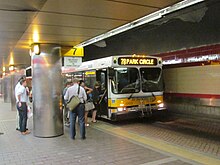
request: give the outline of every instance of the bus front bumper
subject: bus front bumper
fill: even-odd
[[[131,111],[124,111],[113,113],[112,112],[111,119],[111,120],[116,121],[131,119],[133,119],[143,117],[149,117],[153,115],[154,114],[166,113],[167,111],[168,110],[164,107],[162,108],[155,108],[148,110],[150,109],[138,109]]]

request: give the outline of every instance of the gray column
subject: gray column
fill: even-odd
[[[0,78],[0,95],[1,93],[0,98],[3,93],[3,89],[2,91],[3,87],[3,83],[2,85],[3,81],[2,80],[4,79]]]
[[[6,103],[10,103],[11,101],[11,77],[12,76],[8,75],[4,77],[3,80],[3,94],[4,102]]]
[[[63,134],[63,123],[62,100],[62,86],[61,69],[60,46],[55,44],[40,44],[40,55],[36,55],[32,56],[32,78],[33,100],[33,126],[34,136],[41,137],[53,137],[58,136]]]
[[[16,83],[16,76],[13,74],[11,74],[10,78],[11,76],[11,84],[10,82],[11,86],[11,90],[10,88],[11,92],[10,90],[11,94],[10,97],[11,95],[11,109],[12,111],[16,111],[17,109],[16,108],[16,104],[15,91],[14,91]]]

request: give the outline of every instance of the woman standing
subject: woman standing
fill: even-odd
[[[93,89],[89,88],[90,87],[85,86],[85,82],[82,80],[80,80],[79,85],[85,89],[87,96],[87,98],[88,102],[90,99],[89,95],[92,93]],[[88,121],[88,116],[89,110],[86,110],[85,108],[85,126],[89,126]]]
[[[99,110],[99,106],[100,94],[100,85],[97,81],[94,86],[94,88],[92,92],[92,96],[93,102],[95,106],[95,109],[93,110],[92,117],[92,122],[95,123],[97,122],[96,117],[97,111]]]

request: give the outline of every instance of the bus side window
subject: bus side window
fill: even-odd
[[[107,87],[107,71],[105,70],[99,70],[97,71],[96,72],[96,76],[97,78],[96,79],[99,83],[100,81],[101,86],[101,90],[103,94]]]
[[[84,78],[86,86],[90,88],[93,88],[95,83],[96,79],[95,71],[94,70],[90,70],[92,71],[84,72],[84,74],[85,80]]]

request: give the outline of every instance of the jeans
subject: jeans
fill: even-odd
[[[70,138],[75,139],[76,131],[76,118],[78,115],[78,119],[80,130],[80,135],[82,139],[85,139],[85,116],[84,118],[85,113],[85,109],[84,104],[82,104],[78,105],[73,111],[70,111]]]
[[[17,107],[19,114],[19,124],[20,130],[21,132],[25,132],[26,131],[27,121],[27,104],[24,102],[22,102],[21,105],[21,107],[18,107],[18,104]]]

